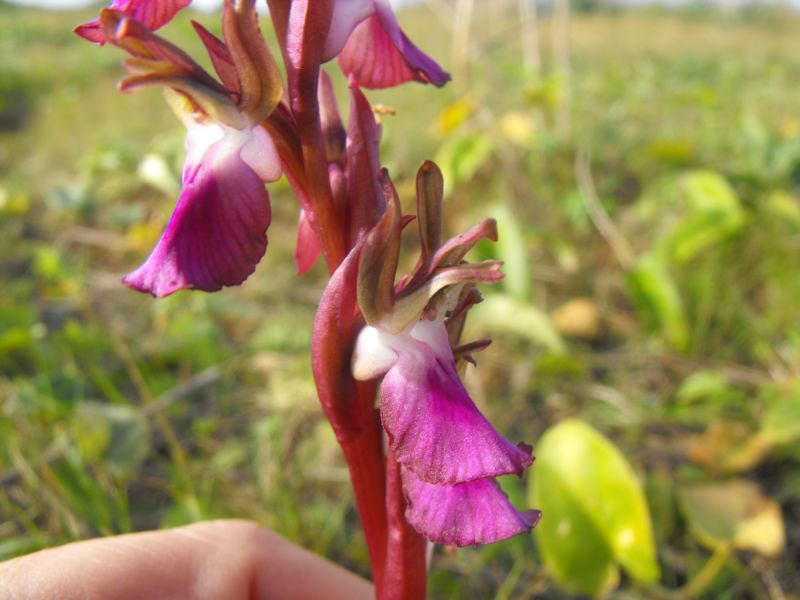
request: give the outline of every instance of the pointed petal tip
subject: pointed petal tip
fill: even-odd
[[[100,27],[98,18],[77,26],[73,29],[73,33],[88,41],[102,46],[106,44],[106,39]]]
[[[530,509],[532,510],[524,511],[522,514],[531,529],[535,528],[540,522],[542,518],[542,511],[535,509]]]
[[[170,273],[168,269],[161,269],[161,264],[153,264],[159,262],[148,259],[144,264],[121,279],[122,283],[133,290],[150,295],[155,298],[165,298],[179,291],[199,289],[210,292],[219,290],[222,286],[212,289],[205,289],[197,288],[176,273]]]

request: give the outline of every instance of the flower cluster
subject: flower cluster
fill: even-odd
[[[207,50],[220,81],[215,80],[183,51],[153,33],[189,4],[189,0],[114,0],[99,18],[77,27],[75,32],[91,42],[116,45],[133,56],[125,64],[132,75],[120,83],[120,91],[131,91],[145,85],[164,85],[170,105],[188,129],[182,192],[166,229],[147,261],[122,280],[132,288],[162,297],[183,289],[218,290],[222,287],[241,284],[253,271],[267,249],[266,231],[271,219],[269,199],[263,184],[280,178],[283,165],[297,166],[298,142],[291,114],[283,99],[284,92],[278,71],[259,30],[253,1],[226,1],[223,16],[223,41],[195,22],[194,26]],[[319,2],[318,12],[331,11],[327,37],[319,48],[324,61],[338,56],[343,69],[357,84],[366,87],[386,87],[412,80],[442,85],[450,78],[438,65],[414,46],[400,29],[388,3],[378,0]],[[302,206],[298,240],[298,267],[301,272],[311,267],[321,248],[313,233],[314,214],[297,169],[289,175]],[[268,132],[283,138],[274,141]]]
[[[117,46],[130,55],[124,65],[131,74],[118,85],[123,92],[157,84],[164,88],[168,103],[187,128],[182,190],[166,228],[146,262],[122,279],[132,288],[160,297],[185,289],[212,291],[241,283],[252,274],[266,250],[271,211],[266,184],[285,176],[297,197],[300,211],[295,258],[299,274],[308,270],[322,253],[331,276],[315,320],[312,359],[319,397],[348,462],[380,597],[383,583],[407,597],[424,595],[424,540],[459,546],[492,542],[532,529],[540,512],[515,510],[495,480],[500,474],[520,474],[533,462],[529,445],[511,443],[496,432],[469,397],[459,377],[459,365],[488,342],[458,343],[467,312],[481,298],[474,285],[494,283],[502,278],[499,262],[465,263],[465,255],[480,239],[496,240],[495,222],[487,219],[463,235],[442,241],[442,175],[434,163],[425,163],[417,176],[417,209],[421,254],[415,270],[396,282],[401,232],[414,218],[402,216],[395,189],[379,162],[380,126],[361,88],[383,88],[411,81],[442,86],[450,76],[406,37],[386,0],[267,0],[285,65],[285,83],[260,31],[254,0],[224,0],[221,39],[197,23],[192,24],[207,51],[217,77],[212,76],[183,51],[154,33],[188,5],[190,0],[114,0],[97,18],[76,28],[76,33],[93,43]],[[343,126],[332,84],[320,65],[336,58],[350,85],[349,123]],[[373,402],[381,376],[379,413]],[[388,437],[388,451],[382,447],[382,429]]]

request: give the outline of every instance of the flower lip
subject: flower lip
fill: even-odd
[[[494,479],[482,479],[453,486],[429,484],[407,469],[402,469],[403,486],[408,502],[406,517],[411,525],[432,542],[460,547],[496,542],[531,530],[541,520],[541,512],[537,510],[520,511],[516,509]]]
[[[263,178],[280,176],[279,163],[275,149],[268,135],[259,128],[239,131],[219,124],[193,125],[187,134],[187,157],[183,177],[183,189],[171,218],[161,238],[144,264],[123,278],[123,282],[133,288],[161,298],[183,289],[217,290],[224,286],[239,285],[252,273],[266,250],[267,244],[266,230],[271,220],[269,201]],[[271,161],[279,167],[270,169],[265,165]],[[251,156],[259,156],[256,163]]]
[[[389,443],[399,462],[426,482],[444,485],[453,485],[478,479],[508,474],[520,475],[532,463],[531,448],[523,444],[516,446],[497,433],[471,400],[458,375],[444,323],[439,319],[433,321],[421,320],[404,333],[384,336],[379,340],[397,353],[397,361],[388,368],[380,389],[381,419],[389,437]],[[380,365],[386,368],[388,360]]]

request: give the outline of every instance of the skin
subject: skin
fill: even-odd
[[[0,598],[11,600],[92,600],[96,599],[135,600],[146,599],[227,600],[356,600],[373,598],[373,586],[353,574],[285,540],[275,533],[248,521],[221,520],[195,524],[170,530],[124,535],[78,542],[0,563]]]

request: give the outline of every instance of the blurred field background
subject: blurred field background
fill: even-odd
[[[430,582],[431,598],[568,598],[606,593],[615,598],[799,598],[800,586],[800,260],[800,16],[780,8],[717,9],[699,4],[678,9],[607,7],[586,0],[552,5],[444,0],[406,9],[399,16],[409,36],[451,70],[455,80],[442,91],[415,85],[367,95],[397,113],[384,116],[384,158],[411,212],[414,171],[425,157],[438,160],[448,181],[447,226],[453,235],[488,215],[499,219],[500,244],[478,248],[477,256],[506,260],[506,280],[473,311],[468,336],[495,339],[465,379],[476,402],[507,437],[534,443],[537,461],[524,480],[502,482],[518,506],[541,507],[546,515],[537,533],[478,549],[436,549]],[[185,292],[157,301],[121,286],[119,278],[143,261],[168,219],[178,192],[184,132],[156,90],[118,95],[122,52],[85,43],[70,32],[94,12],[46,12],[0,4],[0,560],[71,540],[222,517],[251,518],[362,574],[368,569],[345,466],[315,397],[308,359],[311,321],[325,279],[322,267],[295,279],[292,259],[297,206],[284,182],[270,187],[274,215],[268,253],[246,285],[211,295]],[[208,64],[185,16],[163,30],[165,35]],[[216,16],[192,15],[217,32]]]

